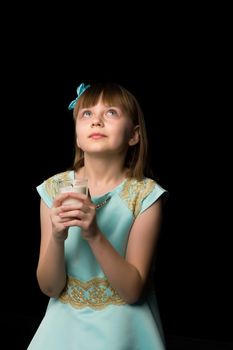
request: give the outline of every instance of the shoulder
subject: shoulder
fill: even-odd
[[[52,197],[53,197],[57,194],[58,190],[59,183],[71,177],[72,173],[72,171],[65,171],[56,174],[50,177],[44,181],[44,187],[47,193]]]
[[[139,195],[143,197],[144,196],[148,195],[154,188],[156,184],[156,183],[153,179],[147,178],[141,179],[143,180],[139,180],[132,178],[130,178],[126,180],[123,187],[122,194],[123,198],[125,196],[133,198],[135,197],[135,195],[139,196]]]
[[[133,213],[135,217],[144,210],[156,201],[166,190],[161,187],[156,181],[150,178],[145,177],[141,180],[139,180],[132,178],[125,181],[124,185],[120,194],[121,198],[125,201],[128,207]]]
[[[66,171],[58,173],[50,177],[45,180],[39,185],[36,188],[41,197],[45,201],[48,206],[51,206],[53,201],[59,190],[59,183],[63,180],[68,178],[72,178],[73,174],[73,171],[69,170],[70,171]]]

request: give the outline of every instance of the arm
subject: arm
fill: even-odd
[[[139,299],[146,283],[151,264],[154,251],[159,234],[161,224],[162,208],[162,203],[160,198],[146,210],[137,217],[132,227],[129,238],[126,255],[126,259],[120,256],[110,243],[99,231],[94,235],[88,238],[89,245],[107,277],[110,283],[117,292],[127,303],[134,303]]]
[[[58,235],[54,226],[51,219],[54,215],[53,210],[47,207],[43,200],[41,200],[40,209],[41,231],[41,238],[39,258],[37,269],[37,278],[41,291],[50,297],[54,297],[58,296],[63,289],[65,285],[66,281],[66,277],[64,255],[64,241],[67,236],[66,230],[62,227],[59,232],[60,236]]]
[[[84,205],[81,203],[88,197],[81,193],[63,193],[57,195],[54,200],[52,208],[48,207],[43,200],[41,200],[40,209],[41,231],[41,238],[39,258],[37,269],[37,278],[40,288],[44,294],[50,297],[58,297],[63,290],[66,284],[66,271],[64,251],[64,242],[68,235],[68,228],[71,226],[73,218],[77,215],[77,208]],[[63,201],[70,197],[73,197],[79,200],[77,205],[62,205]],[[89,202],[91,208],[94,208],[93,204]]]

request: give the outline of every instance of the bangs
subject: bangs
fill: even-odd
[[[123,111],[128,112],[133,114],[135,107],[133,100],[128,91],[122,87],[115,84],[107,84],[97,84],[88,88],[83,95],[81,95],[75,107],[74,113],[76,117],[80,109],[93,107],[95,105],[101,100],[105,105],[109,106],[113,106],[120,107]]]

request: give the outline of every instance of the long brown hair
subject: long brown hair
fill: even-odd
[[[143,113],[139,104],[135,96],[126,89],[118,84],[114,83],[98,83],[87,88],[78,99],[73,111],[73,117],[75,122],[79,110],[83,108],[89,108],[97,104],[101,96],[103,103],[114,106],[119,106],[129,117],[132,121],[134,126],[139,125],[139,135],[140,133],[139,142],[135,145],[129,147],[125,160],[125,166],[127,169],[127,177],[134,178],[140,180],[145,176],[152,176],[152,172],[149,165],[148,156],[148,141]],[[84,153],[75,142],[75,156],[73,164],[73,168],[76,172],[80,167],[84,166]]]

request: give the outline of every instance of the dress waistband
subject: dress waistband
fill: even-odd
[[[89,307],[95,309],[102,309],[110,305],[122,305],[127,304],[117,293],[110,285],[109,281],[105,278],[97,277],[87,281],[83,282],[79,280],[69,276],[67,278],[67,283],[65,288],[61,295],[60,294],[59,300],[64,303],[68,303],[72,306],[76,308],[80,308]]]

